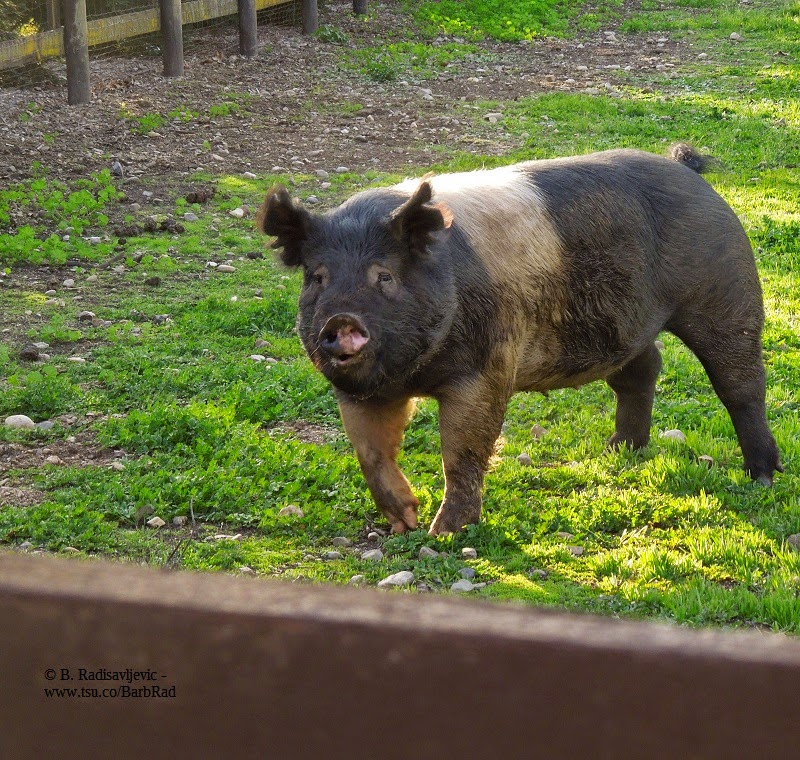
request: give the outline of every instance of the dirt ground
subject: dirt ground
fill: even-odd
[[[465,118],[465,107],[488,100],[506,101],[544,91],[613,92],[616,75],[621,71],[669,70],[689,54],[685,46],[655,35],[616,37],[611,28],[574,40],[540,40],[529,44],[479,43],[477,56],[449,65],[434,78],[417,83],[402,80],[380,84],[340,65],[346,47],[303,35],[297,27],[262,25],[259,30],[260,55],[256,60],[239,57],[236,27],[232,24],[193,33],[187,50],[185,76],[174,81],[163,77],[159,57],[117,57],[107,53],[91,58],[92,103],[67,107],[64,62],[48,61],[46,82],[22,89],[0,89],[0,182],[27,178],[35,161],[47,166],[53,176],[78,177],[109,167],[116,158],[124,168],[123,186],[133,198],[138,185],[172,185],[200,169],[216,174],[261,173],[280,167],[287,171],[331,171],[343,165],[354,171],[400,171],[413,166],[417,170],[441,159],[448,149],[500,155],[517,146],[501,123]],[[404,21],[395,3],[389,0],[373,6],[375,15],[365,22],[352,17],[350,2],[326,3],[319,20],[346,33],[349,47],[365,47],[396,38]],[[201,114],[191,122],[170,122],[147,135],[137,134],[121,116],[122,109],[137,115],[170,112],[183,106]],[[222,103],[226,95],[249,95],[241,112],[233,117],[207,118],[209,106]],[[347,104],[364,106],[349,114]]]

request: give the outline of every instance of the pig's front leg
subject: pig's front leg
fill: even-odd
[[[355,402],[341,395],[338,400],[341,415],[346,432],[354,447],[363,473],[376,504],[389,521],[394,531],[400,533],[417,528],[417,513],[418,499],[413,495],[408,481],[399,468],[397,460],[406,424],[413,410],[413,401],[409,399],[393,402]]]
[[[480,516],[484,474],[500,433],[510,392],[504,383],[481,377],[462,382],[439,396],[439,419],[445,486],[443,502],[429,530],[432,536],[460,531],[468,524],[478,523]]]

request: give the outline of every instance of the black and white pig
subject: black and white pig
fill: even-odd
[[[398,533],[417,526],[417,500],[396,461],[415,396],[437,399],[446,492],[429,532],[436,534],[458,531],[480,519],[483,478],[512,393],[579,386],[602,378],[617,394],[616,425],[610,444],[638,448],[648,444],[655,388],[662,361],[654,341],[663,329],[675,334],[697,355],[732,419],[750,477],[769,485],[782,468],[776,443],[767,424],[761,336],[764,317],[761,289],[750,243],[734,212],[699,174],[709,159],[681,144],[667,158],[633,150],[614,150],[577,157],[526,162],[497,169],[434,176],[359,193],[326,215],[312,214],[278,185],[269,192],[259,214],[259,228],[274,237],[283,264],[302,268],[304,277],[299,303],[298,332],[313,363],[334,386],[344,424],[375,502]]]

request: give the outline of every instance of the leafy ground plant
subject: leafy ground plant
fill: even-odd
[[[420,4],[399,16],[384,40],[360,45],[361,27],[332,24],[316,43],[357,84],[372,76],[370,87],[407,87],[404,80],[464,77],[461,90],[440,105],[437,131],[393,133],[399,155],[424,143],[432,158],[427,164],[313,173],[302,158],[269,173],[197,171],[190,181],[211,190],[189,196],[179,191],[152,216],[119,205],[116,182],[103,173],[82,186],[46,170],[0,191],[0,280],[15,287],[0,287],[0,415],[21,414],[53,424],[29,432],[0,429],[0,542],[39,551],[69,550],[165,566],[343,583],[358,575],[369,585],[397,570],[413,570],[421,590],[443,590],[472,570],[479,596],[614,615],[663,619],[682,624],[760,627],[800,634],[800,555],[793,542],[800,531],[797,388],[800,383],[798,155],[800,112],[796,80],[798,3],[671,2],[635,10],[615,4],[581,4],[479,2]],[[765,357],[768,370],[768,412],[787,469],[769,490],[748,482],[731,424],[697,360],[680,342],[666,334],[650,445],[642,452],[605,450],[613,424],[614,397],[603,384],[513,399],[487,482],[483,522],[454,537],[433,539],[423,531],[387,537],[345,436],[328,385],[306,359],[294,331],[299,279],[276,266],[252,226],[252,210],[277,179],[309,203],[330,207],[360,188],[396,182],[407,172],[452,171],[623,146],[658,152],[687,139],[721,159],[709,180],[739,214],[756,250],[766,301]],[[499,65],[545,36],[582,39],[601,22],[628,46],[639,45],[658,61],[661,39],[679,40],[685,55],[674,65],[602,71],[608,82],[579,89],[539,88],[505,97],[502,89],[469,100],[482,66]],[[435,403],[422,401],[406,436],[401,463],[412,479],[424,525],[430,523],[443,494]],[[320,87],[300,109],[279,111],[298,131],[320,114],[335,119],[320,146],[381,114],[352,88],[338,93]],[[256,88],[239,96],[214,94],[215,112],[178,94],[162,126],[197,127],[201,113],[220,121],[265,107]],[[50,358],[34,365],[22,359],[19,348],[35,342]],[[434,141],[455,123],[468,124],[469,140]],[[196,137],[198,159],[217,150],[213,133]],[[662,431],[678,428],[686,441],[659,437]],[[111,218],[127,229],[121,237],[104,225]],[[379,547],[381,560],[363,559],[363,551]],[[352,40],[360,55],[331,44]],[[284,83],[262,97],[280,98]]]

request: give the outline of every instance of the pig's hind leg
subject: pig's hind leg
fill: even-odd
[[[662,365],[661,355],[656,345],[652,344],[624,366],[607,377],[606,381],[615,393],[617,400],[615,431],[609,442],[610,446],[616,448],[624,444],[633,449],[644,447],[649,442],[653,403],[657,379]]]
[[[698,358],[706,371],[716,393],[725,406],[732,420],[744,457],[744,468],[752,478],[766,485],[772,485],[774,471],[783,472],[777,445],[767,423],[765,399],[766,392],[765,371],[762,354],[760,309],[753,309],[754,314],[743,314],[740,310],[717,308],[677,315],[666,327],[683,341]]]

